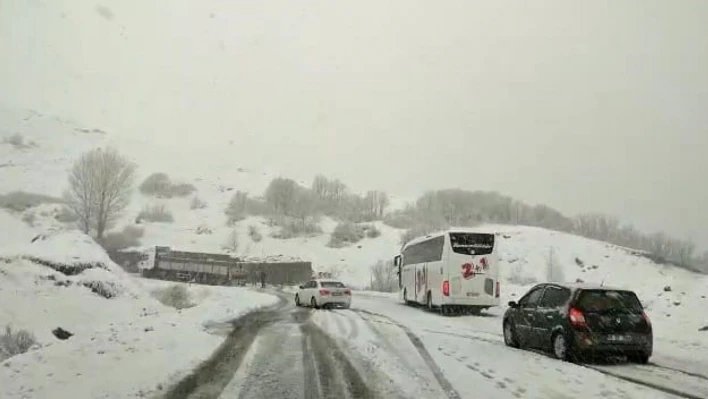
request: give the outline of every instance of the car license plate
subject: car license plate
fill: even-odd
[[[612,342],[627,342],[631,341],[631,337],[627,335],[620,335],[612,334],[614,335],[609,335],[606,337],[607,341]]]
[[[340,292],[333,292],[332,295],[335,296],[340,296],[343,294]]]

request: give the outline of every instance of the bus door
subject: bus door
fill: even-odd
[[[401,259],[401,255],[398,255],[394,257],[394,261],[393,262],[395,267],[397,271],[398,283],[399,290],[403,289],[402,284],[402,272]]]
[[[428,282],[427,263],[421,263],[416,265],[415,275],[416,291],[416,301],[420,303],[426,303],[426,295],[428,291]]]

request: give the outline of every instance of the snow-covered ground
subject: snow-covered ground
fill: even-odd
[[[623,365],[613,366],[597,366],[596,370],[558,361],[537,352],[510,349],[504,345],[501,333],[500,318],[494,315],[481,316],[445,317],[404,305],[393,296],[371,295],[366,292],[355,292],[351,310],[318,311],[311,316],[315,323],[337,338],[340,345],[349,350],[352,356],[360,356],[407,390],[412,395],[416,392],[427,392],[435,398],[434,391],[449,384],[462,398],[488,397],[513,398],[671,398],[667,393],[615,378],[609,378],[597,370],[619,374],[642,381],[667,387],[699,397],[708,396],[708,379],[669,369],[675,366],[664,362],[662,356],[675,350],[670,341],[659,339],[655,349],[656,357],[651,360],[658,365],[669,367]],[[706,375],[706,362],[694,364],[681,362],[679,370]],[[683,359],[708,359],[707,346],[703,345],[699,351]]]
[[[31,332],[38,341],[36,347],[27,353],[8,358],[0,363],[0,398],[117,398],[136,397],[160,390],[162,385],[182,376],[207,357],[223,340],[218,331],[209,327],[231,320],[252,309],[277,303],[276,297],[242,288],[188,286],[189,297],[195,306],[180,310],[162,305],[150,293],[166,286],[164,282],[145,280],[129,275],[109,260],[104,251],[89,238],[73,231],[46,232],[44,237],[31,242],[39,233],[0,209],[1,238],[0,250],[0,328],[8,325]],[[87,264],[94,266],[75,275],[68,276],[37,261],[50,262],[54,265]],[[59,327],[75,335],[66,340],[58,340],[51,332]],[[100,296],[83,283],[99,284],[111,298]]]

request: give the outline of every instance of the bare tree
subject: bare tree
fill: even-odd
[[[110,228],[130,202],[135,175],[135,165],[121,155],[114,149],[105,149],[98,148],[85,153],[75,162],[69,176],[69,187],[64,194],[64,198],[70,210],[77,216],[80,229],[88,234],[93,228],[96,233],[96,238],[101,239],[106,231]]]
[[[292,179],[280,178],[276,178],[272,180],[267,188],[264,196],[266,201],[272,209],[276,215],[282,215],[291,216],[291,212],[294,198],[297,190],[299,188],[296,182]]]

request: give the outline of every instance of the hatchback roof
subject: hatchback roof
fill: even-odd
[[[552,282],[542,283],[542,284],[555,285],[567,288],[573,290],[595,290],[618,291],[633,291],[630,289],[621,288],[609,286],[603,284],[591,283],[570,283]]]

